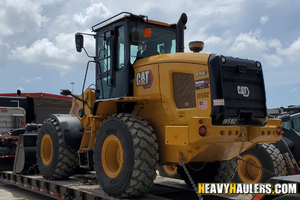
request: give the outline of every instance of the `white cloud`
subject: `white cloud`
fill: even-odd
[[[28,78],[22,78],[22,81],[29,83],[31,83],[39,80],[43,80],[43,78],[41,77],[36,77],[30,78],[26,77]]]
[[[39,68],[44,67],[48,69],[55,69],[61,71],[61,75],[65,74],[73,67],[82,67],[86,66],[86,63],[89,58],[83,53],[80,54],[76,52],[75,47],[74,38],[76,33],[64,34],[66,33],[61,33],[56,36],[53,42],[46,38],[40,39],[36,41],[28,47],[24,46],[20,46],[15,48],[8,57],[12,60],[22,60],[23,62],[33,64],[39,66]],[[90,55],[94,55],[94,38],[86,35],[85,40],[85,47]],[[28,82],[32,82],[29,78],[22,80]],[[87,28],[84,32],[91,32]],[[37,77],[36,80],[40,80],[41,77]]]
[[[23,1],[15,0],[3,0],[2,3],[0,10],[0,35],[13,35],[17,33],[22,32],[25,30],[31,30],[38,27],[41,27],[42,23],[47,21],[47,17],[44,17],[40,14],[43,9],[40,3],[36,3],[29,0],[21,0]]]
[[[268,42],[268,46],[271,48],[281,48],[282,46],[281,41],[277,39],[270,39]]]
[[[259,58],[262,53],[268,49],[267,44],[265,40],[260,38],[260,30],[255,30],[257,31],[251,31],[248,33],[242,33],[238,35],[235,39],[233,45],[229,48],[228,52],[234,56],[242,57],[241,56],[245,58],[251,59],[255,59]]]
[[[63,75],[67,74],[68,71],[66,70],[62,71],[60,73],[61,76],[65,76]]]
[[[297,87],[295,88],[294,88],[290,90],[289,89],[289,93],[294,93],[298,91],[300,89]]]
[[[108,17],[112,16],[112,12],[106,7],[101,3],[97,3],[91,2],[90,6],[88,7],[84,10],[84,14],[80,13],[75,13],[73,16],[73,20],[82,25],[86,24],[89,21],[94,18],[98,18],[98,21],[100,17],[104,19],[108,18]]]
[[[292,43],[288,48],[282,49],[277,49],[278,54],[284,56],[288,57],[291,61],[294,61],[299,60],[300,54],[300,37]]]
[[[184,2],[187,3],[189,2],[191,6],[196,3],[200,4],[202,8],[201,10],[196,9],[199,15],[203,15],[208,16],[213,14],[220,15],[229,14],[231,15],[238,12],[240,10],[239,8],[241,7],[243,0],[226,0],[228,1],[220,0],[210,0],[212,1],[208,1],[202,2],[204,1],[192,2],[188,1]]]
[[[209,45],[210,44],[219,44],[222,40],[220,37],[212,36],[210,37],[209,38],[205,40],[205,43]]]
[[[269,65],[276,67],[282,66],[283,64],[283,59],[279,56],[275,54],[264,54],[266,53],[262,54],[262,58],[266,60]]]
[[[57,26],[64,27],[68,27],[66,26],[70,25],[70,21],[68,17],[65,15],[60,15],[59,17],[58,15],[53,23],[53,25],[57,27]]]
[[[60,34],[56,39],[56,43],[51,42],[48,38],[44,38],[36,41],[28,48],[24,46],[18,47],[14,50],[12,51],[12,55],[9,56],[10,59],[18,59],[23,61],[27,63],[31,63],[43,65],[44,66],[55,67],[58,69],[66,69],[70,68],[64,63],[72,63],[76,61],[76,57],[72,51],[68,51],[68,43],[59,43],[60,38]],[[72,34],[72,39],[70,38],[69,43],[71,42],[70,41],[74,41],[73,36],[74,38],[74,34]],[[63,39],[66,35],[61,33]],[[66,44],[67,48],[64,48]]]
[[[262,16],[260,19],[260,22],[263,26],[269,19],[268,15],[264,15],[266,16]]]
[[[31,81],[30,80],[26,78],[22,78],[22,81],[29,83],[31,83]]]
[[[270,8],[276,6],[280,0],[267,0],[266,3],[267,3],[267,7]]]

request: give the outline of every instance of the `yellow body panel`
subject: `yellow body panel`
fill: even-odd
[[[188,135],[189,137],[188,131],[189,127],[187,126],[166,126],[165,129],[165,144],[176,145],[186,145],[190,142],[187,141],[189,140]]]
[[[152,85],[153,89],[145,88],[134,84],[134,96],[140,97],[141,95],[154,96],[161,95],[161,102],[153,102],[145,107],[143,102],[136,105],[133,114],[137,114],[150,122],[158,139],[159,149],[161,164],[174,163],[178,163],[179,155],[180,152],[184,154],[185,162],[215,161],[220,160],[229,160],[258,143],[269,142],[273,143],[281,139],[281,135],[279,136],[275,133],[276,127],[280,127],[280,120],[276,120],[266,127],[262,126],[242,126],[238,125],[220,126],[213,126],[211,119],[211,95],[210,86],[199,90],[195,89],[196,106],[191,108],[178,108],[174,100],[173,83],[172,73],[184,73],[193,74],[194,81],[201,80],[209,80],[208,61],[210,54],[180,53],[174,54],[166,54],[154,56],[136,61],[134,66],[135,72],[135,77],[140,73],[146,70],[153,70],[153,81]],[[205,126],[207,130],[207,134],[203,137],[198,134],[198,130],[201,126]],[[200,109],[200,101],[206,101],[206,109]],[[160,94],[156,93],[160,87]],[[159,79],[156,75],[158,70]],[[267,134],[263,135],[264,132],[273,134]],[[198,76],[199,72],[202,75]],[[201,120],[201,125],[198,121]]]
[[[136,71],[136,78],[134,82],[135,87],[134,88],[134,97],[146,97],[144,96],[153,97],[160,97],[160,81],[159,77],[158,64],[151,64],[138,68]]]

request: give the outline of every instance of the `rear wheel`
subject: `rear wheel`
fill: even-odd
[[[210,162],[204,163],[206,162],[188,163],[186,165],[187,169],[192,178],[195,183],[210,183],[214,182],[221,183],[229,183],[235,174],[235,172],[237,169],[236,159],[234,159],[230,161],[224,161]],[[190,181],[183,168],[184,167],[178,166],[178,172],[187,185],[191,185]]]
[[[241,160],[238,163],[238,169],[232,181],[234,182],[249,183],[260,183],[267,182],[271,177],[276,176],[282,176],[286,175],[285,172],[285,164],[282,156],[277,148],[272,144],[263,143],[265,144],[258,144],[250,149],[242,153],[241,157],[250,163],[245,162]],[[258,167],[268,170],[269,172],[261,170]]]
[[[158,169],[160,176],[171,178],[180,178],[180,176],[178,172],[177,171],[177,167],[174,165],[161,165],[163,166],[159,166]]]
[[[37,157],[38,167],[42,176],[47,179],[65,179],[72,175],[74,172],[78,163],[78,157],[76,153],[76,150],[66,146],[64,144],[61,130],[57,121],[53,118],[49,118],[49,119],[45,121],[39,132],[37,142]]]
[[[101,125],[97,135],[94,151],[94,159],[96,175],[99,183],[104,191],[110,195],[117,197],[125,197],[141,195],[148,192],[153,184],[153,182],[156,177],[156,170],[158,158],[158,145],[156,142],[156,138],[152,128],[147,121],[130,114],[118,114],[110,117]]]

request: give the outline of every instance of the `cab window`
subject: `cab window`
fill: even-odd
[[[150,56],[163,54],[168,53],[175,53],[176,51],[176,35],[175,30],[168,29],[156,26],[151,27],[151,37],[144,37],[144,32],[145,24],[141,24],[132,28],[131,33],[135,32],[138,33],[138,41],[132,41],[131,39],[130,50],[130,61],[132,65],[134,63],[136,59],[148,57]]]

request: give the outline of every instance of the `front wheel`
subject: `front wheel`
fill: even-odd
[[[111,116],[103,122],[97,134],[94,151],[94,159],[96,175],[99,183],[104,191],[110,195],[117,197],[123,197],[138,196],[147,193],[153,185],[153,182],[156,177],[156,169],[159,157],[158,152],[158,146],[155,135],[152,128],[147,121],[139,117],[129,114],[124,114],[120,114]]]
[[[63,140],[62,132],[58,123],[55,119],[51,118],[45,121],[39,132],[37,142],[37,159],[38,167],[42,176],[46,179],[66,179],[74,173],[76,168],[78,164],[78,157],[76,153],[76,150],[65,146]]]

